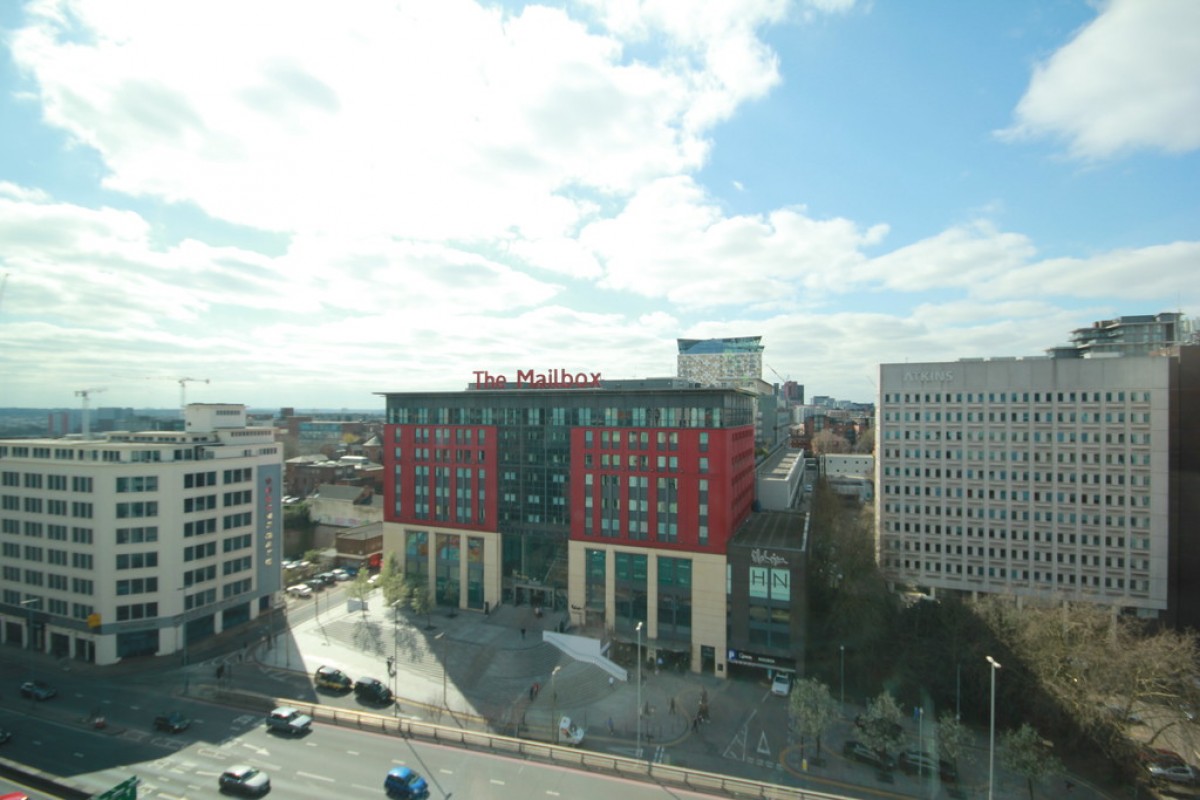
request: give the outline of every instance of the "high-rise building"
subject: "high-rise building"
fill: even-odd
[[[762,359],[763,347],[759,336],[707,339],[678,339],[677,373],[678,377],[706,386],[751,387],[762,380]]]
[[[110,432],[91,437],[0,440],[0,630],[4,643],[98,664],[111,664],[127,657],[185,652],[188,645],[246,623],[271,610],[273,597],[280,588],[282,457],[271,428],[247,428],[244,405],[190,403],[185,410],[186,431]]]
[[[1085,358],[1140,355],[1148,355],[1158,350],[1176,345],[1193,343],[1196,332],[1191,321],[1180,312],[1165,312],[1160,314],[1124,316],[1115,319],[1094,321],[1090,327],[1076,329],[1072,332],[1070,345],[1048,349],[1048,354],[1061,358],[1068,357]]]
[[[1196,500],[1196,421],[1200,406],[1200,347],[1182,347],[1164,355],[1109,358],[1026,358],[881,365],[877,419],[876,512],[880,567],[894,582],[932,592],[990,593],[1096,601],[1147,616],[1177,620],[1197,613],[1189,582],[1178,579],[1192,549],[1182,546],[1200,522]]]
[[[428,585],[438,604],[483,610],[499,604],[524,604],[568,613],[573,624],[632,641],[639,621],[647,644],[693,669],[724,669],[726,626],[726,544],[750,511],[754,492],[754,394],[730,388],[683,388],[672,380],[600,382],[598,375],[536,375],[520,372],[516,380],[480,373],[473,388],[463,392],[387,393],[385,549],[398,556],[409,579]]]

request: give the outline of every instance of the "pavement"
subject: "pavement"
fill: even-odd
[[[848,706],[843,718],[827,735],[820,757],[813,746],[802,747],[787,730],[786,699],[771,697],[765,680],[749,681],[643,668],[640,689],[636,669],[629,669],[628,680],[610,680],[610,674],[596,665],[577,661],[543,639],[542,633],[567,622],[563,613],[537,615],[531,606],[504,606],[485,613],[439,609],[426,616],[392,612],[373,595],[366,610],[352,610],[338,592],[315,600],[289,600],[289,629],[245,644],[248,660],[296,688],[295,698],[309,702],[326,697],[313,691],[308,680],[320,665],[339,667],[353,678],[372,676],[392,686],[398,700],[392,713],[447,725],[550,741],[555,720],[564,715],[586,729],[583,748],[661,762],[698,770],[861,797],[987,797],[988,731],[976,731],[967,756],[961,760],[959,787],[934,785],[898,772],[889,778],[842,758],[841,742],[854,736],[852,719],[860,709]],[[1034,785],[1040,796],[1065,795],[1083,800],[1122,797],[1120,790],[1075,773],[1051,776]],[[997,756],[994,797],[1028,797],[1025,779],[1005,772]],[[696,720],[702,702],[707,703],[707,719]],[[388,673],[388,659],[395,664],[394,676]]]

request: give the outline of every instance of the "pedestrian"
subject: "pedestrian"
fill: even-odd
[[[218,665],[216,672],[216,676],[218,680],[222,680],[224,673],[224,665]]]
[[[700,719],[698,715],[692,719],[692,730],[694,731],[698,730],[698,727]]]
[[[523,627],[520,629],[522,641],[523,640],[524,640],[526,636],[526,629],[527,628]]]
[[[676,701],[673,695],[670,700],[669,711],[670,714],[673,715],[676,713]]]
[[[607,719],[607,724],[610,735],[613,735],[615,732],[615,728],[613,720],[611,716]]]
[[[609,676],[608,680],[608,684],[610,688],[610,690],[615,688],[615,679],[613,676]]]

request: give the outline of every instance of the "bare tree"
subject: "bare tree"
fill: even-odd
[[[822,430],[813,436],[811,443],[815,455],[830,454],[842,454],[849,453],[851,448],[848,440],[830,430]]]
[[[970,739],[969,731],[958,719],[955,714],[947,711],[939,715],[936,736],[939,757],[948,760],[958,768],[960,759],[965,753]]]

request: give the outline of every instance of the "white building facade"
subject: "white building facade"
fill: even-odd
[[[245,406],[235,404],[189,404],[185,410],[185,431],[114,432],[91,438],[0,440],[0,643],[99,664],[112,664],[126,657],[185,653],[188,645],[249,622],[270,610],[280,588],[282,544],[282,446],[275,443],[273,428],[247,428]]]
[[[1167,610],[1170,519],[1171,379],[1174,360],[1166,356],[1094,359],[1001,359],[881,365],[877,414],[876,513],[879,565],[896,585],[913,585],[926,592],[1000,593],[1014,596],[1089,600],[1154,618]]]

